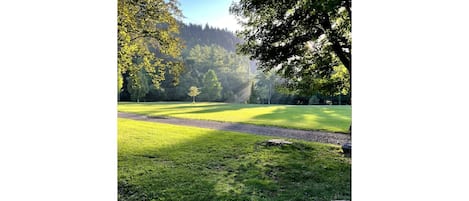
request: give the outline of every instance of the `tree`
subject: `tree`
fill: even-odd
[[[260,72],[260,73],[256,75],[257,83],[256,85],[259,92],[260,96],[266,98],[267,100],[267,104],[271,104],[271,102],[272,96],[275,90],[277,80],[280,79],[276,76],[274,72],[270,71],[268,72]]]
[[[175,83],[177,83],[178,74],[182,71],[182,63],[177,59],[180,55],[181,47],[180,41],[177,36],[178,32],[178,24],[176,18],[182,16],[181,12],[178,8],[177,0],[118,0],[118,92],[123,87],[123,74],[130,75],[125,79],[130,79],[128,83],[132,83],[134,87],[141,88],[145,86],[136,86],[143,82],[138,81],[141,72],[147,74],[152,83],[155,88],[159,88],[160,82],[165,79],[166,68],[170,68],[170,73],[174,75]]]
[[[131,100],[139,102],[141,97],[143,97],[149,92],[150,88],[149,81],[146,74],[143,69],[142,70],[133,75],[129,77],[128,78],[129,81],[127,87],[129,92],[131,96]]]
[[[347,95],[351,89],[350,88],[350,81],[349,83],[350,78],[349,74],[345,71],[347,71],[344,66],[341,65],[341,66],[334,67],[334,72],[331,76],[331,79],[334,84],[334,85],[336,88],[335,92],[336,91],[334,95],[338,95],[339,97],[339,105],[343,104],[341,102],[342,95]]]
[[[251,59],[258,61],[259,67],[265,71],[274,69],[286,78],[290,78],[292,82],[304,82],[312,77],[321,78],[330,77],[334,67],[342,64],[347,70],[350,78],[349,85],[351,85],[351,76],[352,72],[351,61],[351,0],[289,0],[280,2],[273,0],[258,1],[254,0],[240,0],[230,6],[230,12],[241,18],[240,22],[244,29],[237,34],[246,41],[238,47],[238,52],[250,55]],[[312,86],[302,83],[303,87]]]
[[[192,97],[193,99],[193,103],[195,103],[195,97],[201,93],[197,87],[193,86],[192,85],[189,89],[189,91],[188,95]]]
[[[221,94],[222,88],[221,84],[218,80],[217,76],[214,70],[208,70],[206,74],[203,77],[203,83],[202,81],[203,86],[202,91],[204,92],[202,97],[208,101],[213,101],[217,100],[221,98]]]

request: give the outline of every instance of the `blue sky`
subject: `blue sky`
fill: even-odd
[[[183,12],[183,14],[186,18],[182,20],[187,23],[199,24],[204,25],[207,23],[211,26],[222,28],[226,28],[231,31],[239,30],[240,28],[233,16],[229,14],[229,7],[233,0],[179,0],[181,9]]]

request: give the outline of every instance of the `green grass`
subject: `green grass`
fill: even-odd
[[[294,105],[270,105],[248,104],[205,103],[198,103],[194,104],[188,103],[118,103],[118,111],[135,113],[153,116],[167,116],[179,118],[196,119],[231,122],[246,123],[250,124],[274,126],[299,129],[312,130],[318,130],[347,133],[351,122],[351,106],[328,106]]]
[[[240,133],[173,125],[123,119],[118,119],[118,182],[119,200],[182,200],[186,201],[197,200],[315,200],[351,199],[351,159],[342,156],[340,146],[293,140],[294,144],[281,147],[273,146],[267,146],[262,143],[270,137]]]

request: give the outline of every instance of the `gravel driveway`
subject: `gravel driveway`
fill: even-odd
[[[235,123],[221,122],[201,120],[184,119],[165,117],[150,117],[143,115],[119,112],[118,113],[118,118],[123,118],[153,122],[172,124],[178,125],[191,126],[220,130],[233,131],[262,135],[280,137],[285,138],[298,139],[317,142],[342,145],[347,142],[351,142],[351,136],[348,134],[334,133],[318,131],[310,131],[266,126],[260,126],[247,124]]]

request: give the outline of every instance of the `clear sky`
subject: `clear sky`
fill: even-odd
[[[239,30],[240,28],[236,21],[234,16],[230,15],[229,11],[229,7],[233,0],[179,0],[181,9],[183,12],[183,14],[186,18],[182,20],[186,23],[200,24],[204,25],[208,23],[210,26],[222,28],[226,28],[231,31]]]

